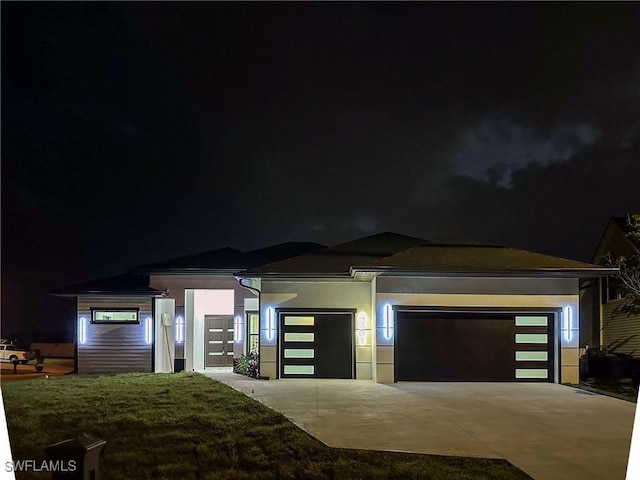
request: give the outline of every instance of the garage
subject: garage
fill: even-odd
[[[281,367],[280,372],[281,378],[321,378],[350,379],[354,377],[353,322],[353,312],[335,312],[279,311],[281,331],[280,348]]]
[[[444,311],[422,310],[396,310],[395,381],[494,381],[499,382],[512,381],[555,382],[555,360],[554,327],[555,311]]]

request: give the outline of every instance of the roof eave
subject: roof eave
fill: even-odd
[[[220,269],[194,268],[161,268],[157,269],[132,270],[131,273],[143,273],[149,275],[212,275],[221,276],[230,275],[232,276],[236,273],[244,270],[242,268]]]
[[[119,296],[162,297],[166,296],[166,292],[157,290],[155,291],[116,291],[94,290],[88,290],[90,291],[74,292],[50,292],[50,295],[61,297],[93,296]]]
[[[334,273],[336,272],[322,273],[294,273],[272,272],[262,272],[258,273],[242,272],[236,272],[235,276],[238,278],[259,278],[298,279],[304,279],[339,278],[343,279],[352,277],[351,272]]]
[[[620,270],[617,268],[506,268],[482,269],[473,270],[467,269],[434,269],[428,270],[421,268],[394,267],[384,266],[379,266],[375,267],[351,267],[351,273],[364,272],[378,273],[393,276],[399,276],[422,275],[447,277],[456,276],[494,276],[496,275],[514,277],[522,276],[533,277],[559,277],[582,278],[605,277],[617,274]]]

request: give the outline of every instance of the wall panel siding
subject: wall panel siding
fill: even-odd
[[[152,318],[152,298],[148,297],[78,297],[78,320],[82,317],[86,318],[86,342],[78,344],[78,373],[135,372],[152,372],[152,345],[146,342],[146,317]],[[109,309],[114,307],[121,308],[138,308],[140,323],[131,325],[123,324],[91,324],[91,308]]]
[[[609,352],[626,353],[640,356],[640,315],[628,315],[619,311],[625,300],[608,301],[603,307],[603,344]]]

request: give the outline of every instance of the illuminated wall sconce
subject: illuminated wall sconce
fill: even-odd
[[[176,319],[175,329],[176,328],[175,334],[176,338],[176,342],[180,343],[184,343],[185,339],[185,325],[186,327],[184,320],[182,316],[177,316]]]
[[[268,307],[267,310],[267,337],[269,340],[273,340],[274,336],[275,329],[274,326],[274,311],[272,307]]]
[[[366,339],[365,337],[366,333],[365,329],[367,325],[367,315],[363,312],[358,313],[358,331],[357,329],[358,344],[361,346],[365,345]]]
[[[84,344],[86,340],[86,318],[84,317],[80,317],[79,321],[78,340],[81,344]]]
[[[571,317],[572,310],[570,306],[565,306],[563,312],[563,322],[564,338],[567,342],[572,340],[572,333],[571,328],[572,324]]]
[[[240,342],[241,340],[241,320],[239,316],[236,316],[234,320],[234,337],[236,342]]]
[[[146,342],[147,344],[151,344],[153,338],[152,333],[152,323],[151,318],[147,317],[145,321],[146,337]]]
[[[392,336],[393,325],[392,310],[392,305],[386,304],[384,308],[384,335],[385,339],[390,340]]]

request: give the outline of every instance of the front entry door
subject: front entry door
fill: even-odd
[[[229,316],[205,315],[204,320],[206,332],[205,333],[205,350],[206,354],[205,367],[229,367],[233,365],[233,317]]]

